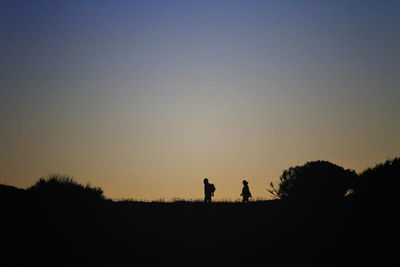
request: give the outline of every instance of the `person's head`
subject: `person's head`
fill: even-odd
[[[207,178],[203,178],[205,179],[203,180],[204,184],[208,184],[208,179]]]
[[[245,180],[242,181],[243,185],[247,185],[249,183]]]

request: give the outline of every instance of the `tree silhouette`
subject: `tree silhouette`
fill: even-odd
[[[384,163],[378,164],[373,168],[369,168],[364,171],[360,174],[360,183],[356,191],[357,196],[363,199],[388,200],[394,200],[397,196],[398,192],[398,188],[400,176],[400,158],[395,158],[392,160],[388,160]]]
[[[308,162],[302,166],[292,167],[286,170],[285,169],[280,177],[279,189],[272,182],[270,183],[271,189],[267,190],[275,197],[281,199],[304,200],[337,200],[342,198],[352,189],[353,189],[358,179],[358,176],[355,171],[343,168],[327,161],[315,161],[311,162]]]

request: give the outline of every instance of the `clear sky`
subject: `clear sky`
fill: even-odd
[[[400,1],[61,1],[6,1],[0,2],[0,183],[26,188],[42,177],[55,172],[72,176],[79,182],[100,186],[108,197],[152,200],[163,198],[199,199],[203,197],[203,178],[208,177],[216,186],[216,199],[239,199],[243,179],[248,180],[253,197],[270,197],[265,189],[271,181],[277,181],[283,170],[313,160],[328,160],[343,167],[360,171],[400,154]]]

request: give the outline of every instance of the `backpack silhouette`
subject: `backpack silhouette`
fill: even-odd
[[[216,189],[215,185],[214,184],[210,184],[210,191],[212,195],[213,196]]]

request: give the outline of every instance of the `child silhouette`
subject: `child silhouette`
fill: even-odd
[[[248,184],[249,183],[245,180],[243,180],[243,187],[241,195],[243,198],[242,202],[244,203],[249,202],[249,197],[251,197],[252,196],[249,189]]]

